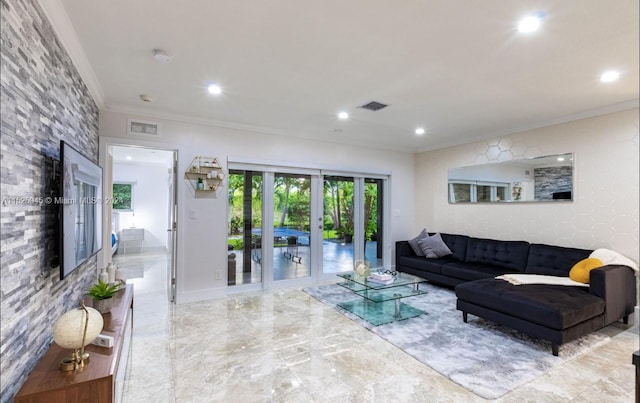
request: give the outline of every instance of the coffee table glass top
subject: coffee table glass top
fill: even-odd
[[[356,275],[355,272],[348,272],[346,273],[339,273],[338,276],[347,280],[363,286],[363,289],[384,289],[394,287],[419,284],[425,282],[425,280],[419,277],[407,273],[399,272],[395,277],[393,283],[387,285],[368,281],[365,277]],[[353,291],[359,291],[358,289]]]

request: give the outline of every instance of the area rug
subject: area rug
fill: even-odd
[[[561,346],[558,358],[552,355],[550,343],[529,337],[519,332],[470,315],[468,323],[463,322],[461,312],[455,309],[456,297],[452,290],[422,283],[419,288],[428,293],[402,300],[410,305],[428,313],[417,317],[379,326],[374,326],[355,315],[337,306],[338,303],[354,300],[357,296],[345,288],[333,284],[304,288],[306,293],[323,303],[332,307],[357,323],[373,332],[461,386],[486,399],[495,399],[537,378],[554,368],[608,342],[610,337],[596,332]]]

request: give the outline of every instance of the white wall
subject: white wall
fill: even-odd
[[[169,176],[168,167],[160,163],[130,163],[118,162],[113,165],[113,182],[133,182],[133,203],[135,218],[131,212],[119,212],[119,230],[133,226],[145,229],[144,250],[167,250],[167,231],[169,208]],[[118,251],[123,252],[122,244]]]
[[[638,262],[639,159],[638,108],[560,124],[474,143],[416,154],[416,216],[414,232],[426,226],[430,230],[501,239],[523,240],[591,249],[602,247],[616,250]],[[575,152],[575,185],[574,203],[475,204],[449,204],[447,200],[447,169],[454,167],[568,152]]]
[[[153,146],[157,148],[178,149],[179,162],[178,201],[179,205],[178,230],[178,242],[179,254],[177,299],[179,303],[206,299],[226,294],[226,279],[215,280],[215,271],[220,270],[226,274],[227,255],[226,222],[227,209],[226,184],[210,197],[195,198],[190,185],[181,179],[194,156],[217,157],[226,169],[228,158],[265,162],[270,161],[320,167],[337,170],[355,170],[361,172],[387,172],[391,174],[391,205],[392,217],[389,223],[391,243],[412,236],[414,216],[414,155],[409,153],[393,152],[360,147],[340,145],[326,141],[315,141],[212,126],[143,116],[134,116],[142,119],[160,122],[160,137],[153,139],[131,136],[126,133],[127,120],[131,115],[105,110],[100,114],[100,133],[102,145],[107,141]],[[192,209],[196,215],[197,219],[190,219],[189,214]],[[387,253],[393,254],[395,249],[391,248]]]

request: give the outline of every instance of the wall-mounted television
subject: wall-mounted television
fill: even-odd
[[[102,247],[102,168],[65,142],[61,140],[60,151],[61,167],[62,171],[61,180],[61,194],[62,198],[60,226],[61,230],[60,263],[60,279],[62,280],[82,264],[97,253]]]

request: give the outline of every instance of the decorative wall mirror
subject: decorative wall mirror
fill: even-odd
[[[574,153],[567,153],[533,158],[507,161],[448,169],[448,193],[449,203],[459,203],[532,202],[547,202],[572,201],[574,196],[573,173]]]

